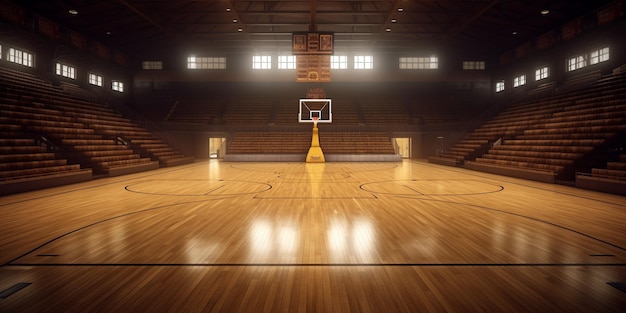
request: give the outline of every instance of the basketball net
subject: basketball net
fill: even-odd
[[[314,128],[317,128],[317,125],[319,117],[313,117],[312,119],[314,124]]]

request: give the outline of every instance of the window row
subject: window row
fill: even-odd
[[[603,62],[610,60],[609,59],[610,54],[608,46],[600,49],[589,52],[591,53],[577,55],[569,58],[567,64],[567,71],[574,71],[585,67],[589,64],[590,65],[594,65]]]
[[[33,54],[32,54],[28,52],[13,48],[9,48],[7,55],[7,60],[10,62],[18,64],[29,67],[34,67],[33,58]],[[2,46],[0,46],[0,59],[1,59],[3,55],[2,50]]]
[[[76,68],[73,66],[57,62],[56,67],[55,73],[60,76],[72,79],[76,79]],[[103,85],[103,76],[93,73],[88,73],[88,83],[95,86],[102,87]],[[111,89],[118,92],[124,92],[124,83],[120,81],[114,80],[112,82]]]
[[[568,58],[566,68],[568,72],[574,71],[585,67],[588,65],[594,65],[599,63],[608,61],[610,54],[608,46],[600,49],[589,52],[591,53],[578,55]],[[544,66],[535,70],[535,81],[539,81],[548,78],[550,74],[548,66]],[[526,84],[526,75],[524,74],[513,77],[513,87],[516,88]],[[496,81],[495,90],[497,92],[501,92],[505,90],[505,84],[504,80]]]
[[[438,57],[434,56],[428,57],[400,57],[398,61],[399,70],[410,70],[439,69]],[[227,62],[225,57],[203,57],[189,56],[187,59],[187,69],[202,69],[211,70],[226,69]],[[256,55],[252,57],[252,69],[259,70],[263,70],[272,69],[274,65],[272,55]],[[354,69],[374,69],[374,57],[370,55],[354,55],[352,61],[352,65]],[[296,69],[297,60],[297,56],[291,55],[278,55],[276,65],[278,69]],[[332,55],[330,58],[330,69],[348,69],[348,56],[344,55]],[[465,61],[463,64],[463,70],[485,70],[485,61]],[[162,61],[144,61],[141,66],[145,70],[156,70],[163,69]]]
[[[9,48],[6,57],[7,61],[28,67],[34,67],[34,57],[32,53],[14,48]],[[55,65],[55,74],[64,77],[71,79],[76,79],[76,68],[70,65],[58,62]],[[88,73],[88,83],[99,87],[103,87],[103,76],[93,73]],[[124,92],[124,82],[113,80],[111,87],[113,91]],[[2,51],[2,47],[0,44],[0,59],[2,59],[4,55]]]

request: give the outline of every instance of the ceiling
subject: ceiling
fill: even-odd
[[[496,53],[513,47],[575,18],[589,13],[611,1],[595,0],[556,0],[552,1],[530,0],[513,1],[501,0],[384,0],[362,1],[296,0],[228,1],[208,0],[15,0],[21,5],[68,28],[98,40],[136,57],[149,57],[184,47],[200,48],[229,53],[245,51],[290,50],[292,32],[315,31],[335,33],[335,50],[397,51],[443,47],[481,54]],[[76,10],[78,14],[71,14],[69,10]],[[542,15],[541,10],[550,10]]]

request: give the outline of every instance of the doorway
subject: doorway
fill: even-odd
[[[396,153],[402,157],[407,159],[411,158],[411,138],[392,138],[394,146]]]
[[[212,159],[223,159],[226,149],[226,138],[220,137],[210,137],[209,140],[209,158]]]

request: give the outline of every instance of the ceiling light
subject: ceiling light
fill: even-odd
[[[545,10],[541,10],[540,12],[542,15],[546,15],[550,13],[551,12],[547,9],[543,9]]]
[[[237,29],[238,32],[242,32],[243,31],[243,27],[242,29],[241,27]]]
[[[398,12],[402,12],[405,10],[402,8],[398,8],[397,10]]]
[[[77,15],[78,13],[78,11],[74,9],[70,9],[69,11],[68,9],[68,13],[73,15]]]
[[[231,20],[234,22],[232,23],[236,23],[239,21],[236,19]]]
[[[231,10],[231,8],[226,8],[226,12],[230,12]]]
[[[519,33],[517,31],[513,31],[512,34],[512,35],[516,35]]]
[[[391,32],[391,28],[386,28],[386,32]]]
[[[393,19],[392,18],[391,23],[396,23],[397,21],[397,19]]]

